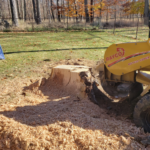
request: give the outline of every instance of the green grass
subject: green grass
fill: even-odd
[[[116,28],[115,33],[116,36],[119,35],[132,38],[136,38],[136,35],[137,27],[127,27],[125,28]],[[144,26],[140,27],[139,25],[138,30],[137,39],[140,40],[147,40],[149,32],[148,29],[149,31],[148,27]],[[113,31],[113,29],[108,29],[107,32],[112,33]]]
[[[107,47],[114,43],[130,42],[146,40],[148,36],[147,30],[143,32],[138,40],[134,40],[132,36],[134,31],[127,31],[124,29],[116,29],[116,33],[114,36],[112,33],[112,29],[102,31],[78,31],[70,32],[72,31],[64,32],[39,32],[17,33],[0,33],[0,44],[2,47],[6,60],[0,60],[0,76],[2,77],[10,74],[15,72],[19,73],[20,72],[25,73],[24,70],[26,69],[30,69],[33,67],[39,67],[48,62],[44,61],[45,60],[57,61],[65,59],[70,59],[81,58],[88,59],[96,61],[103,58],[106,48]],[[135,37],[135,32],[134,35]]]

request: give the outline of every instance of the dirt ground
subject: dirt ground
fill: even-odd
[[[0,103],[0,150],[47,150],[51,149],[55,150],[101,150],[105,149],[124,150],[146,150],[150,149],[150,146],[141,144],[140,141],[149,135],[144,133],[143,129],[136,127],[132,120],[132,110],[134,107],[132,103],[128,101],[121,103],[112,103],[109,99],[104,96],[99,98],[99,106],[90,101],[89,98],[81,99],[70,93],[66,93],[65,89],[51,81],[49,77],[52,67],[61,64],[94,66],[97,62],[86,60],[76,59],[78,60],[66,60],[55,63],[51,62],[35,71],[41,73],[41,77],[27,77],[21,78],[19,77],[1,82],[0,91],[0,101],[4,103]],[[43,76],[43,72],[48,72],[48,73]],[[40,82],[43,77],[47,78]]]

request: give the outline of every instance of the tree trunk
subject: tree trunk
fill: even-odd
[[[49,0],[46,1],[47,3],[46,2],[47,6],[47,17],[49,20],[49,26],[51,22],[50,20],[51,16],[50,11],[50,4]]]
[[[122,26],[122,22],[121,13],[120,11],[120,26]]]
[[[63,19],[63,15],[62,10],[63,5],[62,0],[61,1],[61,8],[60,12],[61,16],[61,21]]]
[[[17,27],[18,25],[19,27],[18,16],[17,10],[16,1],[15,0],[10,0],[10,4],[12,17],[12,24]]]
[[[139,21],[139,16],[138,18],[137,24],[136,35],[136,40],[137,38],[138,33]]]
[[[24,22],[24,0],[21,0],[22,12],[22,19]]]
[[[68,4],[67,17],[67,29],[68,31],[68,26],[69,14],[69,0],[68,0],[67,4]]]
[[[0,24],[2,21],[2,4],[1,0],[0,1]]]
[[[85,10],[86,23],[87,22],[89,22],[89,14],[87,6],[87,0],[84,0]]]
[[[99,28],[102,28],[102,20],[101,22],[102,17],[101,13],[102,11],[100,7],[100,11],[99,24]]]
[[[49,0],[46,0],[46,7],[47,5],[46,10],[46,19],[50,18],[49,17],[49,6],[50,8],[49,4]]]
[[[17,10],[19,19],[21,19],[20,13],[19,4],[18,0],[16,0],[17,6]]]
[[[100,5],[100,10],[99,8],[100,12],[99,23],[99,28],[102,28],[102,3],[101,5],[102,1],[103,0],[101,0]]]
[[[76,17],[76,23],[78,20],[78,16],[77,7],[76,0],[74,0],[75,9]]]
[[[37,1],[37,24],[40,24],[41,22],[41,16],[40,5],[40,1],[39,0],[35,0]]]
[[[93,22],[93,19],[94,15],[92,14],[94,14],[93,10],[92,6],[93,8],[93,0],[91,0],[91,12],[90,21]]]
[[[114,25],[113,34],[115,34],[116,22],[116,9],[115,7],[115,11],[114,18],[115,16]]]
[[[57,0],[57,13],[58,21],[61,22],[61,18],[59,8],[59,0]]]
[[[33,17],[33,9],[29,9],[31,8],[28,6],[32,6],[32,1],[26,1],[26,7],[27,19],[29,19],[29,22]]]
[[[33,7],[34,17],[36,23],[39,24],[41,23],[41,15],[40,8],[40,4],[39,0],[34,1],[36,0],[32,0]]]
[[[107,12],[106,19],[106,23],[108,23],[108,6],[107,8]]]
[[[44,0],[42,0],[42,4],[43,14],[43,18],[45,21],[46,16],[45,18],[45,12],[44,3],[45,5]],[[49,4],[47,2],[46,0],[46,4]]]
[[[76,22],[78,22],[78,17],[77,6],[75,6],[76,14]]]
[[[35,0],[32,0],[33,8],[33,12],[35,21],[37,24],[37,20],[36,9]]]
[[[26,0],[24,0],[24,19],[26,22],[27,18],[27,11]]]
[[[63,1],[63,18],[65,23],[65,15],[64,11],[65,5],[64,4],[64,0]]]
[[[50,0],[51,2],[51,7],[52,17],[55,22],[55,19],[53,11],[53,2],[54,1]]]
[[[9,15],[8,19],[10,19],[11,15],[11,12],[9,0],[7,0],[8,8]]]

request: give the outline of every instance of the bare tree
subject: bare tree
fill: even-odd
[[[2,15],[2,0],[0,0],[0,21],[1,23]]]
[[[22,18],[24,21],[24,0],[21,0],[22,12]]]
[[[51,4],[51,11],[53,20],[55,21],[55,18],[53,10],[53,2],[54,1],[50,0]]]
[[[27,9],[26,0],[24,0],[24,19],[26,22],[27,18]]]
[[[41,22],[41,17],[40,4],[40,0],[36,0],[37,2],[37,24],[40,24]]]
[[[93,8],[93,0],[91,0],[91,10],[90,21],[93,22],[94,18],[94,12],[92,6]]]
[[[108,23],[108,11],[109,9],[107,5],[107,10],[106,19],[106,23]],[[120,12],[120,14],[121,14],[121,13]],[[121,17],[120,16],[120,18],[121,18]]]
[[[33,10],[35,22],[37,22],[37,20],[36,9],[35,0],[32,0],[33,8]]]
[[[21,19],[20,12],[19,4],[18,0],[16,0],[17,8],[18,15],[19,19]]]
[[[102,20],[101,22],[102,18],[102,0],[100,2],[100,6],[99,11],[100,11],[99,24],[99,28],[103,27],[102,26]]]
[[[41,23],[41,18],[40,5],[40,1],[38,0],[32,0],[33,7],[34,17],[36,23],[39,24]]]
[[[47,10],[47,17],[49,20],[49,26],[51,22],[51,20],[50,7],[50,3],[49,0],[46,0]]]
[[[44,21],[46,19],[45,12],[45,2],[46,1],[42,0],[42,4],[43,16]],[[47,0],[46,3],[47,5]]]
[[[18,15],[16,3],[16,0],[10,0],[11,13],[12,17],[12,24],[15,26],[19,26]]]
[[[59,0],[57,0],[57,17],[59,22],[61,22],[61,16],[59,8]]]
[[[8,19],[9,17],[10,19],[11,13],[11,12],[9,0],[7,0],[8,9],[9,15]]]
[[[75,9],[76,17],[76,23],[78,20],[78,13],[77,8],[77,4],[76,0],[74,0]]]

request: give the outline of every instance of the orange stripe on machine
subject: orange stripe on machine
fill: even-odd
[[[128,59],[142,55],[144,55],[150,53],[150,51],[146,51],[146,52],[137,53],[132,55],[130,55],[126,57],[124,57],[109,64],[108,67],[110,67],[122,61],[124,61]],[[139,60],[137,60],[128,64],[129,65],[131,65],[139,62],[140,60],[140,62],[145,60],[150,58],[149,57],[148,55],[147,57],[145,57]]]

